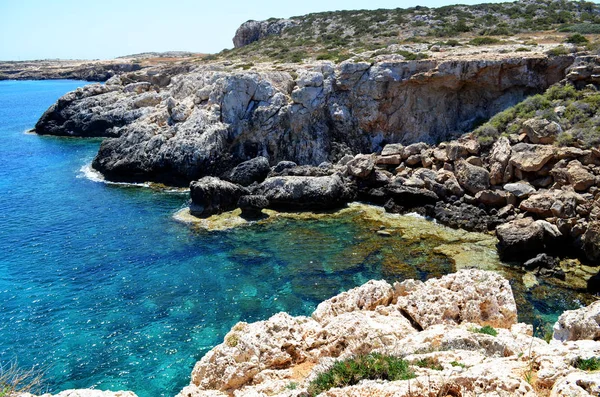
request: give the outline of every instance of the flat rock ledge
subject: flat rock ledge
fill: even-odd
[[[194,367],[189,384],[176,397],[225,396],[307,396],[308,383],[338,360],[372,352],[401,356],[412,365],[416,378],[402,381],[364,380],[355,385],[324,391],[321,396],[542,396],[597,396],[600,389],[600,372],[581,371],[574,366],[577,360],[600,356],[600,342],[597,337],[600,304],[564,313],[555,326],[555,334],[550,343],[532,336],[532,326],[517,322],[517,309],[509,282],[494,272],[469,269],[425,282],[408,280],[392,284],[373,280],[321,303],[310,317],[293,317],[285,313],[278,313],[267,320],[249,324],[242,322],[235,325],[220,344],[207,353]],[[484,325],[494,326],[497,336],[477,332]],[[436,369],[414,365],[421,360],[435,364]]]

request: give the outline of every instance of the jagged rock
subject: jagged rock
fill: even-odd
[[[508,204],[516,204],[516,200],[514,196],[509,192],[502,190],[482,190],[475,195],[475,199],[481,203],[487,206],[494,207],[498,208],[503,207]]]
[[[244,186],[248,186],[255,182],[261,183],[267,176],[271,170],[269,163],[267,158],[260,156],[253,159],[240,163],[227,174],[225,179],[229,180],[231,182]]]
[[[583,198],[574,192],[559,190],[551,190],[534,194],[520,203],[520,209],[543,217],[550,217],[554,216],[562,218],[570,218],[576,216],[576,210],[578,202],[583,202]]]
[[[500,257],[507,260],[516,259],[525,259],[533,257],[544,250],[544,227],[529,217],[528,218],[518,219],[501,225],[496,228],[496,234],[499,240],[498,247]]]
[[[191,198],[190,213],[195,216],[201,217],[205,217],[227,211],[237,208],[237,204],[240,197],[249,193],[246,189],[233,183],[221,180],[215,177],[205,177],[190,184],[190,194]]]
[[[518,200],[525,199],[532,194],[536,192],[535,188],[529,184],[525,182],[517,182],[515,183],[510,183],[503,185],[503,189],[513,194]]]
[[[437,202],[434,207],[427,207],[427,215],[434,218],[443,224],[446,225],[471,231],[487,232],[488,230],[492,230],[501,222],[498,217],[490,216],[483,210],[473,205],[464,202],[459,205],[449,203]]]
[[[590,305],[581,309],[565,311],[559,318],[555,324],[553,330],[553,339],[563,342],[581,340],[587,339],[596,341],[600,339],[600,301],[596,301]]]
[[[388,306],[394,297],[392,286],[383,280],[376,281],[372,280],[361,286],[342,293],[332,298],[320,303],[312,314],[312,318],[324,325],[328,323],[332,318],[341,314],[358,310],[373,310],[378,306],[383,305]]]
[[[262,210],[268,207],[269,203],[268,199],[264,196],[258,195],[246,195],[240,197],[238,201],[237,206],[242,210],[241,216],[248,218],[256,218],[262,216]]]
[[[421,154],[422,151],[428,149],[429,147],[430,146],[423,142],[419,142],[411,144],[405,147],[404,148],[402,154],[403,159],[406,160],[413,156],[417,156]],[[419,161],[420,163],[420,159],[419,157]],[[416,161],[415,164],[417,164]]]
[[[264,195],[269,201],[270,207],[282,209],[295,209],[305,210],[309,209],[318,210],[338,208],[353,200],[356,195],[355,191],[351,185],[347,185],[343,178],[338,174],[319,177],[293,176],[270,177],[257,187],[255,194]]]
[[[507,182],[506,173],[506,169],[511,155],[511,151],[510,141],[505,137],[501,137],[493,144],[490,156],[490,183],[493,185],[498,185]]]
[[[535,118],[527,120],[523,123],[524,130],[531,143],[536,144],[551,144],[555,141],[557,137],[562,131],[562,129],[558,123],[544,119]]]
[[[510,162],[513,166],[522,171],[529,172],[537,172],[549,161],[554,157],[555,150],[552,146],[528,144],[524,143],[518,143],[512,147],[512,152]]]
[[[276,35],[280,34],[285,30],[294,26],[299,22],[292,20],[282,20],[278,19],[273,21],[257,21],[251,20],[244,23],[238,28],[233,39],[234,47],[237,48],[245,46],[254,42],[272,35]]]
[[[382,150],[381,155],[381,156],[385,156],[402,155],[404,148],[405,147],[401,144],[386,144]]]
[[[560,263],[557,259],[550,256],[544,253],[542,253],[524,263],[524,268],[528,270],[532,270],[538,268],[544,268],[551,269],[556,267]]]
[[[375,166],[375,159],[373,155],[357,155],[351,160],[346,164],[347,170],[347,174],[358,178],[363,179],[367,178],[373,171]]]
[[[588,171],[579,161],[571,161],[567,167],[568,179],[569,184],[573,186],[576,191],[586,191],[590,187],[596,183],[595,176]]]
[[[425,282],[411,280],[394,284],[394,294],[399,309],[408,316],[410,320],[418,325],[421,330],[436,324],[459,324],[467,322],[490,325],[494,327],[509,328],[517,321],[517,310],[510,285],[507,280],[495,273],[469,269],[435,279],[431,279]]]
[[[460,184],[465,190],[474,195],[480,191],[488,189],[490,185],[490,178],[489,173],[485,168],[472,165],[463,160],[459,160],[455,165],[456,170],[455,173],[457,179]]]

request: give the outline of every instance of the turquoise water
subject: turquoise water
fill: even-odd
[[[0,362],[16,359],[21,367],[39,366],[45,368],[45,383],[53,393],[70,388],[126,389],[135,391],[140,397],[173,396],[188,382],[193,365],[208,349],[221,342],[225,333],[238,321],[260,321],[282,310],[294,315],[309,314],[321,300],[373,278],[402,279],[401,271],[386,264],[391,256],[414,276],[424,278],[453,271],[448,259],[430,254],[432,242],[422,241],[383,245],[373,241],[373,225],[364,225],[351,218],[316,221],[286,220],[272,224],[216,233],[196,232],[172,219],[172,214],[187,204],[187,194],[163,192],[141,187],[110,185],[85,179],[82,168],[90,163],[101,141],[95,140],[43,137],[24,133],[59,96],[85,83],[76,81],[1,82],[0,87],[0,272]],[[578,306],[574,298],[540,296],[522,294],[523,312],[536,321],[553,321],[559,311]]]

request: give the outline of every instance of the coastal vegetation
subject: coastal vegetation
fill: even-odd
[[[407,380],[416,377],[410,369],[409,363],[401,358],[388,355],[383,355],[379,353],[372,353],[367,355],[362,355],[347,359],[335,362],[329,369],[319,374],[308,386],[308,392],[311,397],[316,396],[323,392],[335,387],[344,387],[358,384],[362,380],[384,380],[388,381]]]
[[[369,10],[336,11],[316,13],[293,17],[287,20],[273,18],[259,23],[260,27],[253,26],[253,32],[245,31],[245,24],[239,29],[235,40],[236,48],[206,57],[206,62],[218,59],[250,59],[259,61],[288,62],[298,62],[308,59],[325,59],[339,62],[354,56],[374,56],[372,52],[382,52],[401,55],[396,47],[406,51],[402,46],[422,44],[408,59],[421,59],[427,57],[426,50],[433,46],[444,46],[469,45],[474,46],[517,43],[531,44],[526,34],[537,32],[562,33],[566,37],[571,32],[568,43],[585,44],[589,39],[582,35],[600,34],[600,6],[595,3],[583,1],[550,0],[532,1],[527,0],[508,3],[469,5],[452,5],[436,8],[421,7]]]

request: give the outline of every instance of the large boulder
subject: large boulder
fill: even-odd
[[[433,192],[427,189],[401,185],[396,183],[392,183],[387,186],[384,189],[388,196],[392,197],[396,204],[400,205],[407,208],[418,207],[430,204],[435,204],[440,198]]]
[[[558,123],[544,119],[534,118],[536,119],[530,119],[524,122],[523,125],[524,130],[531,143],[538,144],[552,144],[556,139],[558,135],[562,132],[562,128]]]
[[[272,177],[268,178],[255,189],[255,194],[259,194],[265,196],[269,201],[272,208],[292,210],[323,210],[339,208],[343,206],[354,199],[356,195],[356,191],[354,185],[347,181],[339,174],[318,177],[300,176],[292,176]]]
[[[456,170],[455,172],[457,180],[464,189],[471,194],[474,195],[481,191],[489,188],[490,184],[490,174],[485,168],[473,165],[463,160],[459,160],[455,166]]]
[[[587,259],[595,263],[600,263],[600,221],[591,221],[583,237],[583,246]]]
[[[190,212],[193,216],[205,217],[227,211],[237,208],[238,201],[241,196],[249,194],[248,190],[243,187],[215,177],[205,177],[190,184],[190,193],[191,197]]]
[[[501,258],[506,260],[519,259],[527,259],[536,255],[544,250],[544,227],[529,217],[528,218],[518,219],[501,225],[496,228],[496,234],[499,241],[498,246],[499,253]]]
[[[244,186],[248,186],[255,182],[261,183],[267,176],[271,170],[268,159],[262,156],[260,156],[253,159],[240,163],[227,174],[225,178],[229,181]]]
[[[268,199],[264,196],[258,195],[246,195],[240,197],[237,204],[241,211],[241,216],[247,218],[258,218],[263,216],[262,210],[268,207],[269,203]]]
[[[527,172],[537,172],[547,163],[553,158],[556,149],[552,146],[521,143],[512,146],[512,154],[510,160],[510,164],[522,171]]]
[[[553,339],[563,342],[566,341],[572,341],[585,339],[592,340],[600,340],[600,301],[596,301],[588,306],[580,309],[566,311],[560,316],[553,329]]]
[[[493,185],[498,185],[507,181],[506,170],[511,154],[511,150],[510,141],[505,137],[500,137],[493,145],[490,155],[490,183]]]

